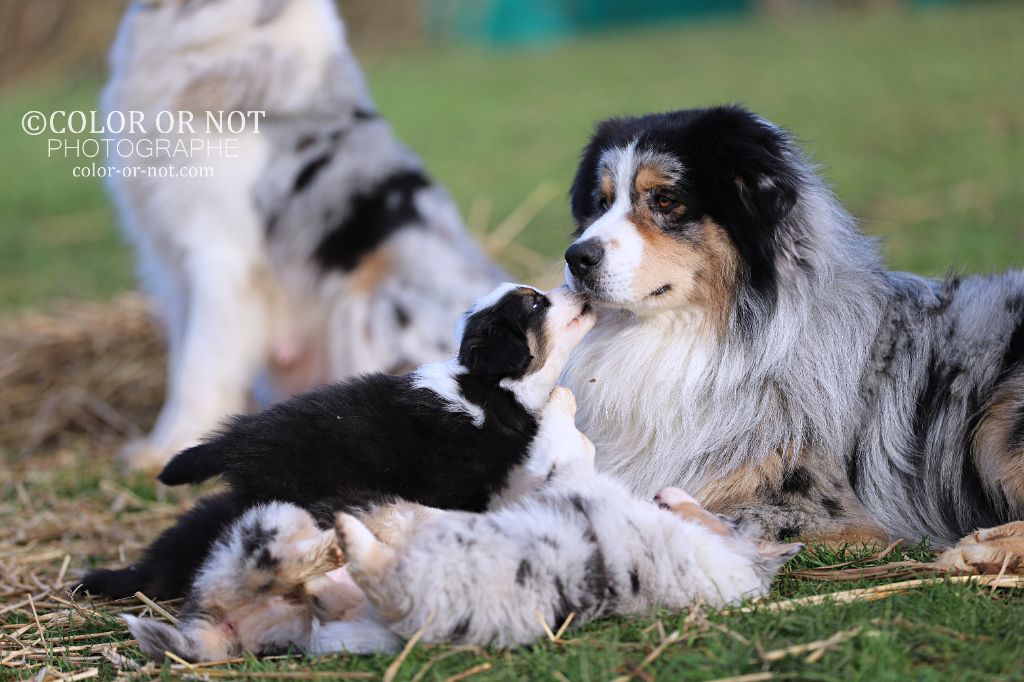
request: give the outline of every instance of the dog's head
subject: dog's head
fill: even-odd
[[[744,546],[754,551],[753,564],[763,578],[771,579],[784,564],[806,547],[800,543],[782,543],[759,540],[756,536],[758,529],[748,523],[711,512],[703,508],[698,501],[680,488],[669,486],[659,491],[655,496],[654,501],[659,507],[667,510],[679,517],[699,524],[714,534],[724,537],[730,542]]]
[[[608,120],[600,124],[583,152],[571,192],[571,209],[577,224],[577,238],[565,253],[567,283],[597,303],[641,313],[673,307],[689,307],[703,309],[715,322],[724,323],[741,293],[761,298],[774,296],[778,251],[785,249],[779,234],[797,200],[802,166],[787,133],[739,107],[723,107]]]
[[[505,283],[479,300],[463,319],[458,360],[471,376],[494,381],[517,382],[534,381],[551,384],[544,393],[545,400],[557,381],[570,352],[593,326],[595,317],[588,304],[564,287],[545,292],[529,286]]]
[[[329,0],[134,0],[130,5],[123,24],[116,52],[125,53],[126,60],[146,57],[173,56],[193,50],[207,50],[220,44],[235,44],[239,36],[252,35],[281,21],[293,7],[322,19],[325,24],[335,24],[335,10]],[[286,27],[291,32],[295,27]]]

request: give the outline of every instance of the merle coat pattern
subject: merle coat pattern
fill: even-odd
[[[875,241],[863,234],[786,131],[739,107],[715,107],[609,120],[599,125],[583,152],[570,198],[578,236],[566,253],[566,280],[599,307],[599,323],[572,358],[564,380],[580,399],[580,426],[597,445],[599,468],[619,476],[638,494],[645,495],[668,482],[692,491],[713,510],[754,515],[770,536],[796,535],[837,543],[900,537],[945,545],[978,528],[1024,518],[1024,272],[936,280],[885,270]]]
[[[195,442],[227,415],[245,410],[250,396],[263,405],[328,382],[371,371],[400,374],[455,353],[453,331],[460,313],[503,278],[467,234],[453,200],[428,174],[419,158],[401,143],[375,105],[332,0],[151,0],[130,3],[111,54],[111,76],[102,101],[107,112],[140,112],[147,124],[118,137],[137,146],[141,154],[110,158],[127,172],[111,175],[110,185],[125,231],[136,250],[142,283],[157,303],[168,336],[169,370],[167,397],[153,432],[123,449],[122,462],[132,468],[158,471],[175,453]],[[154,127],[162,111],[192,116],[192,128],[163,135]],[[208,126],[209,113],[253,112],[243,130]],[[195,154],[142,154],[161,143],[203,146]]]

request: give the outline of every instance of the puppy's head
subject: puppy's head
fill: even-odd
[[[519,381],[541,376],[552,378],[547,393],[553,389],[570,352],[593,326],[595,317],[589,306],[565,287],[545,292],[525,285],[505,283],[478,301],[463,319],[458,360],[471,376],[498,381]]]
[[[741,543],[756,551],[754,564],[765,578],[770,578],[790,559],[804,549],[804,545],[800,543],[779,543],[760,540],[756,538],[757,529],[742,521],[708,511],[701,506],[698,501],[680,488],[669,486],[659,491],[654,497],[654,501],[659,507],[667,510],[679,517],[700,524],[713,533],[726,538],[732,542]]]
[[[705,310],[712,321],[723,325],[742,293],[764,297],[774,297],[777,254],[785,249],[779,242],[780,226],[796,202],[801,169],[787,135],[781,129],[738,107],[720,107],[610,120],[601,123],[584,150],[571,192],[571,208],[577,224],[577,237],[565,253],[567,282],[573,289],[606,306],[626,308],[639,313],[668,308],[690,307]]]

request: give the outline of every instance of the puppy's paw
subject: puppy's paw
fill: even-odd
[[[579,436],[582,442],[584,451],[590,464],[593,465],[595,460],[596,453],[596,449],[593,443],[586,435],[579,431]]]
[[[394,551],[381,543],[365,525],[353,516],[342,513],[336,517],[335,527],[340,545],[348,561],[347,567],[356,580],[379,576],[384,573],[395,556]]]
[[[353,516],[345,513],[340,513],[336,516],[335,525],[335,531],[338,544],[343,554],[351,564],[357,564],[368,556],[377,541],[371,531],[361,522]]]
[[[345,562],[345,556],[338,542],[336,533],[329,531],[320,531],[316,537],[294,543],[294,550],[288,553],[289,557],[294,557],[294,562],[297,566],[301,566],[301,573],[304,577],[327,572],[342,566]]]
[[[577,409],[577,405],[575,397],[572,391],[566,387],[562,386],[556,386],[550,394],[548,408],[574,420]]]
[[[678,487],[670,486],[666,486],[655,495],[654,500],[657,504],[669,507],[673,507],[682,504],[691,504],[700,506],[698,500]]]

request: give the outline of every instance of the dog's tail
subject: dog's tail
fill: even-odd
[[[242,500],[229,491],[203,498],[188,512],[180,517],[174,525],[167,529],[150,545],[137,563],[124,569],[99,569],[89,572],[82,581],[81,586],[92,594],[124,599],[140,591],[153,599],[170,599],[184,596],[213,544],[229,525],[245,511],[246,507]]]
[[[214,441],[200,444],[184,450],[171,459],[158,476],[158,480],[166,485],[198,484],[224,472],[225,464],[221,454],[223,450]]]

